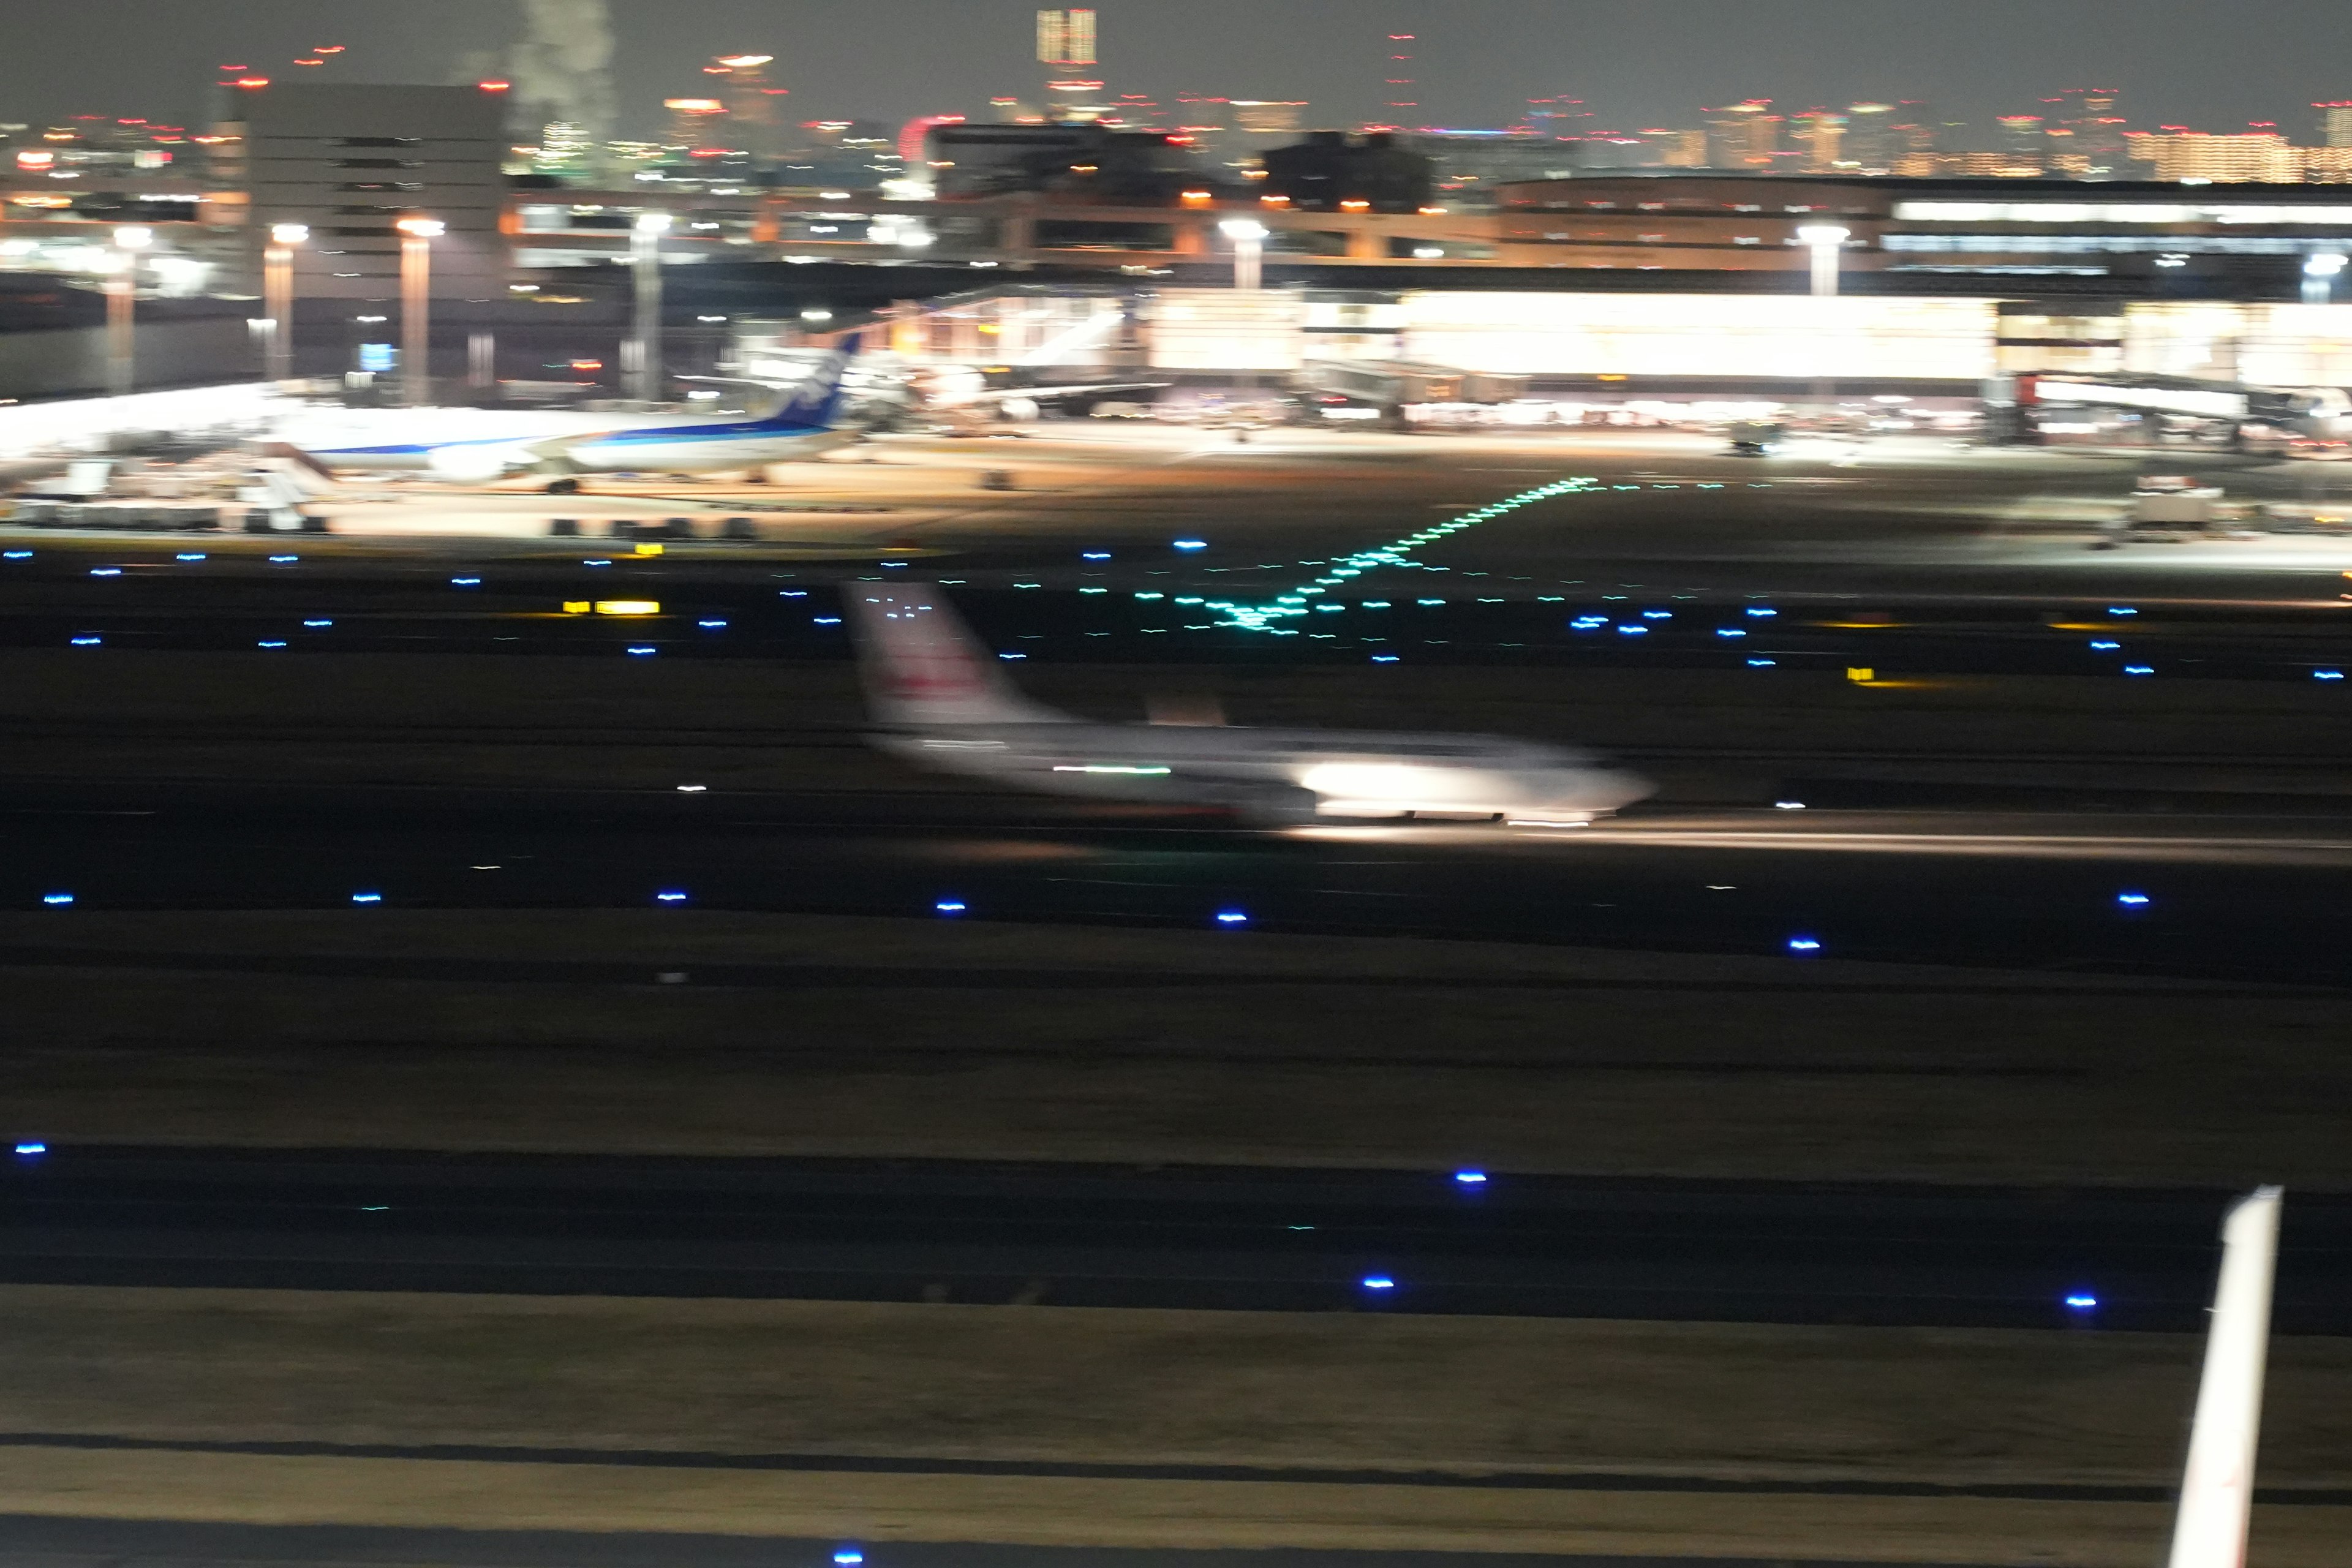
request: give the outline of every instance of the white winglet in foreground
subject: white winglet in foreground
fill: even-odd
[[[2224,1247],[2168,1568],[2244,1568],[2268,1342],[2283,1189],[2266,1185],[2235,1205],[2223,1223]]]
[[[1650,783],[1593,756],[1566,749],[1485,736],[1093,723],[1034,705],[1012,688],[1000,661],[978,642],[938,588],[924,583],[900,582],[844,587],[879,744],[922,765],[1046,793],[1231,811],[1269,826],[1342,818],[1502,819],[1566,826],[1585,823],[1653,794]]]

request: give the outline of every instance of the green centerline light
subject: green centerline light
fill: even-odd
[[[1224,627],[1286,636],[1301,635],[1297,630],[1277,624],[1283,620],[1309,614],[1307,600],[1376,566],[1438,570],[1412,558],[1412,551],[1538,501],[1607,489],[1591,476],[1579,476],[1531,489],[1381,545],[1346,556],[1333,572],[1266,602],[1246,603],[1232,600],[1208,600],[1203,606],[1221,615]]]

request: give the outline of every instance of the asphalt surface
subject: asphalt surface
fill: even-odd
[[[1579,831],[1439,826],[1238,831],[1222,821],[981,795],[842,793],[772,796],[637,792],[523,793],[119,785],[96,793],[73,780],[0,793],[0,904],[53,913],[64,947],[79,910],[319,909],[354,921],[380,909],[688,908],[1223,929],[1442,936],[1654,950],[1851,958],[2332,986],[2347,979],[2339,932],[2312,912],[2330,906],[2352,861],[2352,817],[2074,816],[1978,809],[1650,811]]]
[[[431,1563],[449,1568],[828,1568],[846,1548],[871,1568],[1895,1568],[1843,1559],[1834,1564],[1780,1559],[1570,1557],[1517,1553],[1276,1549],[1220,1551],[1021,1546],[910,1542],[867,1544],[784,1538],[611,1532],[509,1531],[220,1524],[183,1521],[75,1519],[0,1514],[0,1547],[14,1568],[247,1568],[264,1563],[289,1568]],[[1900,1568],[1937,1568],[1934,1564],[1905,1563]]]
[[[793,1298],[1278,1310],[1344,1310],[1730,1321],[2196,1331],[2210,1298],[2224,1194],[2115,1194],[1607,1182],[1494,1173],[1229,1170],[820,1161],[709,1161],[179,1151],[58,1147],[0,1165],[0,1280],[143,1286]],[[2276,1314],[2281,1332],[2352,1332],[2352,1202],[2301,1196],[2289,1206]]]

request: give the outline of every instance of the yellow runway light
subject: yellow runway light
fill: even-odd
[[[594,610],[597,615],[610,616],[644,616],[659,615],[662,610],[661,603],[655,601],[633,600],[610,600],[594,602]]]

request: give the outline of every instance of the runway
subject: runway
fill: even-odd
[[[1481,1172],[1392,1173],[801,1160],[707,1162],[61,1147],[0,1167],[0,1281],[297,1289],[870,1300],[1295,1311],[1343,1310],[1745,1322],[2193,1331],[2210,1298],[2218,1220],[2229,1194],[1605,1182]],[[2281,1332],[2352,1332],[2352,1201],[2301,1194],[2290,1207],[2278,1308]]]
[[[2330,923],[2314,920],[2352,861],[2352,818],[2327,816],[2201,816],[1970,810],[1640,809],[1587,829],[1399,825],[1243,831],[1217,819],[954,792],[370,789],[119,783],[101,788],[18,780],[0,793],[0,903],[71,919],[84,910],[322,909],[358,921],[371,909],[688,908],[932,918],[948,902],[956,920],[1216,927],[1222,915],[1238,942],[1252,930],[1448,937],[1668,951],[1825,957],[2331,986],[2348,977]]]

